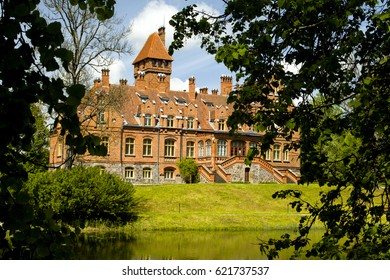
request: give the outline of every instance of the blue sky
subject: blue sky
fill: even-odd
[[[156,31],[160,26],[165,25],[166,29],[166,44],[169,45],[173,38],[173,29],[169,24],[170,17],[185,6],[191,4],[197,4],[200,8],[217,14],[223,12],[223,1],[219,0],[202,1],[198,0],[148,0],[144,1],[122,0],[116,0],[117,4],[115,10],[118,16],[124,19],[124,24],[131,25],[132,29],[132,33],[128,39],[133,47],[133,54],[130,56],[121,56],[117,62],[110,67],[110,77],[111,83],[118,83],[120,78],[126,78],[130,84],[134,84],[132,63],[139,51],[150,34]],[[223,74],[228,74],[234,77],[224,65],[216,63],[213,56],[209,55],[200,48],[200,43],[199,39],[193,39],[188,41],[184,48],[174,53],[173,72],[171,78],[171,88],[175,90],[188,90],[188,79],[191,75],[196,77],[196,88],[208,87],[210,91],[215,88],[219,89],[220,85],[220,76]]]

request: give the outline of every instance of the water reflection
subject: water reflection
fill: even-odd
[[[240,232],[166,232],[140,232],[135,235],[117,234],[86,234],[81,237],[77,249],[76,258],[94,260],[98,259],[107,260],[141,260],[145,259],[162,260],[170,259],[189,260],[249,260],[266,259],[266,257],[260,254],[258,243],[259,239],[279,238],[286,231]],[[281,259],[287,259],[291,251],[281,256]]]

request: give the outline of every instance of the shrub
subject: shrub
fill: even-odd
[[[186,183],[194,183],[199,182],[198,170],[198,166],[195,161],[191,158],[185,158],[183,159],[177,163],[178,168],[179,166],[180,173],[183,179]]]
[[[134,198],[134,189],[132,184],[125,182],[120,178],[112,174],[105,172],[101,174],[99,168],[92,168],[76,167],[70,170],[60,170],[35,174],[31,174],[26,185],[28,190],[36,199],[40,208],[52,210],[54,217],[70,224],[83,223],[90,221],[107,221],[117,223],[124,223],[137,220],[136,208],[138,203]]]

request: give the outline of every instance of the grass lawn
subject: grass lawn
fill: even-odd
[[[202,231],[221,230],[247,230],[270,229],[297,229],[299,218],[305,213],[297,213],[287,204],[292,200],[272,199],[272,194],[278,190],[287,189],[298,189],[303,191],[304,198],[311,202],[317,201],[319,192],[325,190],[315,185],[306,186],[271,184],[204,184],[176,185],[135,186],[137,198],[142,200],[142,209],[139,221],[132,226],[132,230],[160,230],[179,231],[198,230]]]

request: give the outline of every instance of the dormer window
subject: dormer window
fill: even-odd
[[[187,128],[189,129],[193,129],[194,127],[194,118],[190,117],[189,117],[187,121]]]
[[[218,130],[222,130],[221,131],[225,130],[225,124],[224,120],[219,120],[218,125]]]
[[[99,110],[97,114],[97,122],[100,124],[104,124],[105,122],[105,111],[103,110]]]
[[[144,125],[147,126],[151,126],[152,124],[152,118],[151,114],[145,114],[144,119]]]
[[[167,97],[160,96],[160,100],[164,103],[166,104],[171,100]]]
[[[167,127],[173,127],[174,125],[174,116],[170,115],[167,117]]]
[[[186,104],[186,100],[183,98],[179,97],[179,98],[175,96],[174,95],[175,101],[176,99],[177,104],[182,104],[180,105]]]

